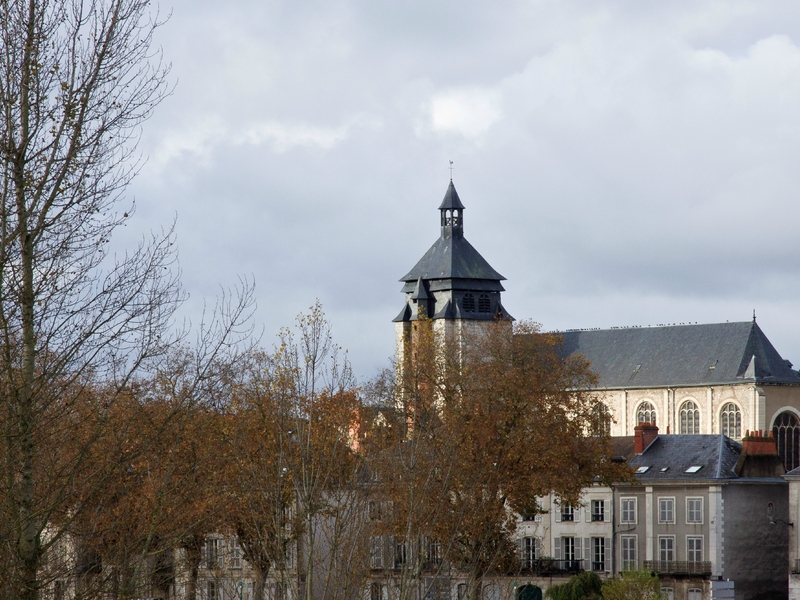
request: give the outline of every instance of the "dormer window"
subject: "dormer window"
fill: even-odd
[[[488,294],[480,294],[478,300],[478,312],[483,313],[491,313],[491,303],[490,298]]]
[[[476,303],[473,294],[469,293],[465,293],[463,300],[463,308],[465,312],[470,313],[474,313],[476,309]]]

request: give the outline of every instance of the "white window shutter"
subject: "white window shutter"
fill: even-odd
[[[611,538],[605,538],[605,554],[604,571],[611,572],[612,563],[611,548]]]
[[[520,559],[523,559],[524,538],[518,538],[515,540],[517,549],[517,554]]]
[[[555,538],[554,539],[554,558],[557,560],[561,560],[561,538],[557,537]]]
[[[604,502],[604,522],[611,522],[611,512],[612,514],[611,506]]]
[[[587,522],[591,522],[592,518],[592,501],[587,501],[587,504],[585,508],[585,521]]]
[[[535,557],[536,559],[540,559],[542,554],[541,543],[542,542],[541,538],[536,537],[538,538],[534,538],[534,547]]]
[[[583,538],[583,560],[586,561],[583,567],[585,570],[589,570],[588,564],[591,559],[591,538]]]
[[[561,522],[561,506],[553,501],[551,510],[555,515],[555,522]]]
[[[582,511],[580,510],[579,506],[575,506],[573,507],[574,521],[576,522],[580,522],[581,520],[581,515]]]

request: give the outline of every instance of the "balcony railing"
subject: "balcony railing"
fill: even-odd
[[[583,560],[569,560],[545,558],[522,562],[522,572],[539,575],[555,573],[576,573],[584,570]]]
[[[645,561],[644,566],[645,570],[653,571],[660,574],[679,575],[711,575],[711,565],[710,561]]]

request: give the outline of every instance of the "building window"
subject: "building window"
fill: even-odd
[[[636,515],[636,504],[637,506],[636,498],[621,498],[621,523],[635,524],[637,522]]]
[[[214,569],[221,566],[222,558],[219,551],[219,539],[207,539],[205,543],[205,565],[207,569]]]
[[[703,521],[703,498],[687,498],[687,524],[701,524]]]
[[[238,537],[234,537],[231,542],[231,546],[229,560],[229,564],[230,568],[235,569],[242,569],[241,558],[241,548],[240,543]]]
[[[381,521],[383,518],[382,502],[370,501],[368,504],[368,511],[369,519],[373,521]]]
[[[627,571],[636,570],[638,569],[637,560],[637,536],[621,536],[621,548],[622,570]]]
[[[637,413],[637,423],[655,423],[656,419],[656,414],[655,410],[653,406],[650,402],[645,401],[640,404]]]
[[[283,584],[279,582],[276,582],[273,587],[273,600],[284,600],[285,596],[285,592]]]
[[[662,562],[670,562],[675,561],[674,536],[659,536],[659,560]]]
[[[601,522],[605,520],[605,500],[591,500],[591,522]]]
[[[687,595],[687,600],[702,600],[702,590],[698,588],[689,588]]]
[[[575,520],[575,512],[573,506],[567,504],[561,506],[561,521],[570,521],[570,522]]]
[[[540,539],[533,537],[524,537],[519,541],[521,569],[530,569],[534,567],[536,560],[538,560],[540,552]]]
[[[600,537],[592,538],[592,570],[597,571],[605,571],[606,550],[605,543],[605,538]]]
[[[661,590],[661,594],[663,599],[666,600],[674,600],[674,589],[670,587],[662,587]]]
[[[491,303],[490,298],[488,294],[480,294],[478,300],[478,312],[483,313],[491,313]]]
[[[696,404],[692,401],[687,401],[681,406],[680,413],[680,434],[699,434],[700,430],[699,421],[699,411]]]
[[[591,434],[597,437],[610,435],[610,429],[611,417],[608,408],[604,405],[598,402],[592,409],[592,413]]]
[[[703,538],[699,536],[687,536],[687,560],[690,562],[702,562],[703,558]]]
[[[476,309],[476,303],[473,294],[469,293],[465,293],[463,299],[463,307],[465,312],[470,313],[474,313]]]
[[[381,536],[372,536],[370,542],[370,565],[372,569],[383,569],[383,540]]]
[[[459,583],[457,586],[457,600],[466,600],[467,596],[467,584],[465,583]]]
[[[674,512],[674,498],[659,498],[659,523],[675,523]]]
[[[370,583],[370,600],[384,600],[385,596],[384,591],[385,586],[383,584],[376,582]]]
[[[738,439],[742,437],[741,432],[741,412],[737,405],[733,403],[726,403],[722,408],[720,420],[721,433],[729,437]]]
[[[429,540],[427,545],[426,562],[432,565],[440,565],[442,562],[442,548],[440,542],[435,540]]]
[[[206,600],[219,600],[219,589],[218,584],[214,581],[207,581],[206,590]]]
[[[396,541],[395,545],[394,560],[394,565],[395,569],[399,569],[406,565],[408,560],[408,546],[405,541]]]
[[[575,537],[563,537],[562,540],[563,560],[568,561],[576,561],[575,546]]]
[[[778,451],[783,461],[786,471],[792,470],[800,465],[800,422],[795,414],[787,411],[782,413],[777,417],[773,426],[773,436],[777,439]]]

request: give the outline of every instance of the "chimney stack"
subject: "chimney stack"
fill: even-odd
[[[772,435],[772,431],[767,431],[766,437],[761,429],[757,431],[747,431],[742,441],[742,455],[761,456],[778,456],[776,440]]]
[[[658,436],[658,428],[654,419],[653,423],[644,422],[637,425],[634,430],[635,434],[634,445],[634,450],[635,454],[642,454]]]

